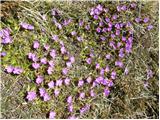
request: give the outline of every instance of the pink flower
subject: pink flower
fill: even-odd
[[[39,84],[43,82],[44,80],[43,76],[37,76],[36,81],[37,84]]]
[[[73,36],[75,36],[77,33],[74,31],[72,31],[71,34]]]
[[[49,119],[55,119],[56,113],[52,111],[50,111],[49,115]]]
[[[96,69],[100,69],[100,64],[98,63],[96,63]]]
[[[67,68],[63,68],[62,71],[63,75],[67,75],[68,71],[68,69]]]
[[[59,95],[60,91],[57,89],[54,90],[55,97],[57,97]]]
[[[54,86],[54,81],[50,81],[48,84],[49,89],[50,88],[53,88]]]
[[[67,103],[70,104],[72,103],[72,96],[69,96],[67,99]]]
[[[74,56],[71,56],[70,59],[71,63],[74,63],[75,61],[75,60]]]
[[[72,67],[72,63],[70,62],[66,62],[67,67],[70,68]]]
[[[111,55],[109,54],[107,54],[106,57],[106,59],[111,59]]]
[[[70,79],[68,78],[67,77],[64,81],[65,85],[69,85],[70,83]]]
[[[123,62],[119,61],[116,61],[115,64],[115,66],[117,66],[121,68],[123,67]]]
[[[105,69],[105,72],[109,72],[110,70],[108,64]]]
[[[85,97],[85,93],[83,92],[79,94],[79,98],[82,99],[86,98]]]
[[[116,72],[114,71],[112,71],[111,76],[112,79],[115,79],[116,77]]]
[[[91,83],[92,79],[90,76],[87,78],[87,82],[90,83]]]
[[[84,85],[84,81],[83,80],[79,80],[78,85],[78,87],[80,87]]]
[[[46,91],[44,88],[39,88],[40,97],[43,97],[45,95]]]
[[[13,70],[13,74],[19,75],[20,74],[23,72],[23,69],[18,67],[15,67]]]
[[[58,35],[54,35],[53,34],[52,39],[57,42],[59,38]]]
[[[47,72],[50,76],[51,75],[53,71],[53,67],[48,67]]]
[[[14,67],[12,66],[7,66],[6,69],[7,73],[12,73],[14,69]]]
[[[49,101],[51,99],[49,95],[47,94],[49,93],[45,93],[43,97],[44,102],[45,101]]]
[[[62,86],[63,80],[60,79],[56,81],[56,86]]]
[[[38,41],[34,41],[33,46],[34,49],[38,49],[40,45]]]
[[[90,92],[90,96],[93,97],[97,94],[94,93],[94,90],[91,90]]]
[[[101,67],[100,74],[100,75],[104,75],[105,70],[102,68]]]
[[[29,30],[34,30],[34,26],[30,25],[32,24],[26,24],[28,23],[21,22],[20,24],[21,28],[23,28]]]
[[[91,64],[92,60],[91,58],[87,58],[86,61],[88,64]]]
[[[48,64],[51,65],[49,66],[53,68],[54,66],[55,65],[53,60],[49,60],[51,61],[48,61]]]
[[[46,44],[44,46],[45,50],[49,51],[48,50],[50,49],[50,45]]]
[[[57,57],[56,56],[56,52],[53,48],[50,53],[50,56],[53,58]]]
[[[37,96],[35,91],[29,91],[26,98],[27,98],[28,101],[34,101],[32,100],[36,99]]]
[[[110,94],[110,90],[107,88],[105,89],[104,90],[104,95],[107,96]]]
[[[42,64],[47,64],[47,58],[41,58],[41,60],[40,60]]]
[[[69,112],[73,112],[73,105],[71,103],[68,107]]]
[[[36,55],[37,54],[31,53],[29,53],[28,56],[28,58],[35,62],[38,60],[38,59]]]
[[[66,50],[64,46],[62,47],[61,48],[61,53],[64,54],[66,53]]]
[[[38,69],[40,66],[40,64],[38,63],[32,63],[32,67],[35,69]]]

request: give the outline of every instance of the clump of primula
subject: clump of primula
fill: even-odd
[[[134,19],[128,19],[124,21],[121,17],[121,14],[127,14],[137,9],[137,4],[134,2],[127,5],[121,4],[117,6],[113,6],[112,9],[104,5],[99,4],[96,6],[90,9],[88,19],[87,21],[80,18],[77,23],[73,20],[69,18],[67,19],[60,20],[57,18],[61,17],[60,11],[56,9],[51,10],[52,21],[52,25],[54,25],[56,30],[61,31],[66,28],[70,25],[76,25],[80,28],[76,30],[72,29],[68,34],[72,37],[67,40],[73,39],[81,46],[80,48],[86,52],[82,57],[84,65],[88,70],[92,69],[87,76],[80,76],[75,82],[73,76],[70,76],[70,72],[71,72],[74,65],[79,58],[77,58],[71,54],[69,50],[62,37],[62,34],[51,34],[51,42],[57,45],[56,47],[49,43],[42,44],[40,39],[33,40],[33,43],[31,47],[31,51],[27,54],[28,60],[31,64],[30,70],[34,71],[35,75],[34,79],[35,85],[38,89],[34,90],[27,91],[26,99],[33,102],[37,100],[43,101],[43,103],[50,102],[54,99],[58,99],[63,93],[64,95],[63,89],[66,88],[66,89],[71,88],[71,91],[67,91],[70,93],[75,93],[73,94],[65,94],[66,98],[66,103],[67,109],[69,113],[70,119],[76,119],[73,113],[79,109],[79,115],[82,115],[89,111],[92,104],[85,102],[89,99],[97,96],[97,86],[100,91],[98,93],[102,94],[106,97],[110,96],[112,91],[111,89],[114,85],[115,80],[123,73],[127,75],[129,72],[128,68],[125,65],[125,60],[130,53],[132,53],[132,47],[134,43],[134,25],[140,24],[144,26],[145,30],[150,30],[154,28],[150,23],[150,19],[148,16],[142,17],[137,17],[136,14]],[[0,36],[4,45],[12,42],[11,31],[8,27],[0,31]],[[5,70],[8,73],[15,74],[17,75],[23,73],[23,69],[19,67],[15,67],[12,65],[8,65]],[[22,30],[26,30],[30,32],[35,30],[34,26],[30,24],[21,22],[20,26]],[[53,110],[53,106],[49,106],[51,111],[49,113],[49,118],[54,119],[59,113]],[[153,75],[152,71],[149,68],[147,71],[147,79],[151,78]],[[74,103],[79,102],[84,104],[82,106],[74,107]],[[82,34],[77,30],[82,29],[85,31],[85,35]],[[47,21],[47,17],[43,16],[43,20]],[[101,47],[95,47],[92,42],[96,44]],[[93,40],[90,40],[90,37],[94,34]],[[0,56],[6,56],[4,51]],[[88,40],[84,37],[86,34]],[[62,60],[58,59],[62,56]],[[77,74],[73,75],[77,77]],[[45,53],[40,53],[43,51]],[[88,88],[86,91],[86,86]],[[93,48],[95,49],[88,49]],[[80,56],[81,59],[81,53]]]

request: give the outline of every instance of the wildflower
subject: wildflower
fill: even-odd
[[[66,62],[67,67],[69,68],[73,65],[72,64],[71,62]]]
[[[111,21],[110,20],[107,16],[105,19],[105,20],[107,23]]]
[[[74,63],[75,61],[75,60],[74,56],[71,56],[70,59],[71,63]]]
[[[53,71],[53,67],[48,67],[47,72],[50,76],[51,75]]]
[[[97,82],[98,84],[102,83],[100,82],[104,80],[105,79],[101,76],[100,76],[96,78],[95,82]]]
[[[40,45],[38,41],[34,41],[33,46],[34,49],[38,49]]]
[[[112,22],[109,22],[108,25],[110,28],[113,26]]]
[[[54,90],[55,97],[57,97],[59,95],[60,91],[57,89]]]
[[[90,28],[90,25],[86,25],[85,28],[87,30],[91,29]]]
[[[55,119],[56,113],[52,111],[50,111],[49,115],[49,119]]]
[[[45,95],[46,91],[44,88],[39,88],[39,92],[41,98],[42,97]]]
[[[131,3],[131,7],[134,8],[137,6],[135,3]]]
[[[66,50],[64,46],[62,47],[61,48],[61,53],[64,54],[66,53]]]
[[[108,87],[112,87],[113,85],[113,81],[112,80],[108,80]]]
[[[67,103],[70,104],[72,103],[72,96],[69,96],[67,99]]]
[[[59,39],[58,35],[52,35],[52,40],[56,41],[60,40]]]
[[[115,20],[118,18],[118,14],[117,16],[116,14],[112,16],[112,19]]]
[[[99,27],[95,30],[99,33],[101,32],[101,28]]]
[[[128,68],[126,67],[124,71],[124,73],[126,76],[129,72]]]
[[[87,58],[86,61],[88,64],[91,64],[92,60],[91,58]]]
[[[98,63],[96,63],[96,69],[100,69],[100,64]]]
[[[147,25],[147,30],[150,30],[154,28],[152,27],[154,26],[150,25],[148,27]]]
[[[120,67],[121,69],[123,66],[123,62],[119,61],[117,61],[116,60],[115,65]]]
[[[96,8],[100,11],[104,10],[103,9],[102,5],[98,4]]]
[[[106,14],[109,10],[108,8],[107,8],[105,8],[103,9]]]
[[[95,80],[92,84],[92,87],[90,88],[93,88],[97,86],[98,84]]]
[[[83,38],[81,37],[77,37],[78,42],[79,41],[83,41]]]
[[[104,95],[107,96],[110,94],[110,90],[107,88],[105,89],[104,90]]]
[[[53,48],[50,53],[50,56],[53,58],[57,57],[56,56],[56,52]]]
[[[23,71],[24,70],[18,67],[15,67],[13,70],[13,74],[17,74],[18,75],[22,73]]]
[[[115,26],[116,29],[120,29],[120,24],[118,23],[116,23]]]
[[[103,32],[105,33],[107,30],[107,28],[103,28],[102,31]]]
[[[68,78],[67,77],[64,81],[65,85],[69,85],[70,83],[70,79]]]
[[[53,60],[49,60],[51,61],[48,61],[48,64],[51,65],[49,66],[53,68],[55,64]]]
[[[36,55],[37,54],[31,53],[29,53],[28,56],[28,58],[35,62],[39,60],[38,59]]]
[[[140,18],[135,18],[135,20],[138,24],[141,20]]]
[[[56,86],[62,86],[63,81],[60,79],[56,81]]]
[[[113,28],[107,28],[107,30],[109,33],[112,29]]]
[[[105,69],[105,72],[109,72],[110,70],[108,64]]]
[[[34,30],[34,26],[33,26],[30,24],[25,23],[21,22],[20,25],[22,28],[29,30]]]
[[[80,109],[80,114],[84,114],[85,113],[90,109],[90,105],[86,105]]]
[[[80,99],[84,99],[85,97],[85,93],[83,92],[82,91],[79,95],[79,96]]]
[[[116,33],[115,33],[118,37],[120,34],[120,30],[116,30]]]
[[[12,38],[9,36],[5,36],[7,37],[2,38],[2,44],[5,44],[12,43]]]
[[[96,93],[95,95],[94,90],[91,90],[90,92],[90,96],[93,97],[95,97]]]
[[[75,36],[77,34],[76,31],[72,31],[71,34],[73,36]]]
[[[43,64],[47,64],[47,58],[45,57],[46,58],[41,58],[40,62]]]
[[[6,69],[7,74],[8,73],[12,73],[14,69],[14,67],[12,66],[7,66]]]
[[[43,76],[37,76],[36,81],[37,84],[39,84],[43,82],[44,80]]]
[[[115,39],[114,38],[116,37],[115,34],[111,34],[111,38]]]
[[[3,57],[7,55],[7,53],[5,52],[1,52],[1,55],[0,56]]]
[[[63,68],[62,71],[63,75],[67,75],[68,71],[68,69],[67,68]]]
[[[115,42],[114,41],[110,41],[109,44],[110,47],[113,47],[113,49],[116,49]]]
[[[129,22],[127,22],[126,27],[131,27],[133,25]]]
[[[105,70],[102,68],[100,71],[100,75],[104,75]]]
[[[123,58],[124,56],[124,52],[123,54],[124,49],[122,47],[119,51],[119,57]]]
[[[123,5],[121,8],[121,10],[126,11],[127,9],[126,5]]]
[[[148,79],[153,77],[153,73],[151,69],[147,69],[147,81]]]
[[[97,9],[94,9],[94,13],[97,15],[101,14],[99,13],[101,12]]]
[[[100,21],[99,24],[100,28],[101,27],[104,25],[102,21]]]
[[[107,40],[106,39],[106,37],[102,36],[99,38],[103,41]]]
[[[52,98],[47,94],[49,93],[45,93],[43,97],[44,102],[45,101],[48,101]]]
[[[121,11],[121,7],[119,6],[117,6],[117,11],[120,12]]]
[[[35,62],[36,63],[32,63],[32,67],[35,69],[38,69],[40,66],[40,64]]]
[[[83,80],[79,80],[78,85],[78,87],[80,87],[84,85],[84,81]]]
[[[49,89],[50,88],[54,88],[54,81],[50,81],[48,84]]]
[[[126,41],[126,37],[122,36],[122,41]]]
[[[47,50],[48,51],[50,47],[50,45],[46,44],[44,46],[45,50]]]
[[[87,82],[90,83],[91,83],[92,79],[90,76],[87,78]]]
[[[103,79],[101,82],[102,85],[108,85],[108,81],[107,83],[108,79]]]
[[[71,103],[68,107],[69,112],[73,112],[73,105]]]
[[[79,22],[79,26],[83,26],[83,22],[84,24],[83,20],[80,20]]]
[[[32,100],[36,99],[37,96],[35,91],[30,91],[28,92],[26,97],[28,101],[34,101]]]
[[[115,79],[116,77],[116,72],[114,71],[112,71],[111,76],[112,79]]]
[[[123,44],[120,42],[117,43],[117,48],[121,48],[119,47]]]
[[[94,15],[94,19],[97,20],[98,20],[98,15]]]

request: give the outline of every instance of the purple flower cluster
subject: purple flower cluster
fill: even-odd
[[[5,29],[0,30],[0,36],[2,40],[1,43],[4,44],[8,44],[13,42],[13,40],[11,36],[10,37],[11,31],[9,28],[5,28]]]
[[[5,70],[7,73],[11,73],[17,75],[21,74],[23,71],[23,69],[19,67],[7,66],[5,69]]]

